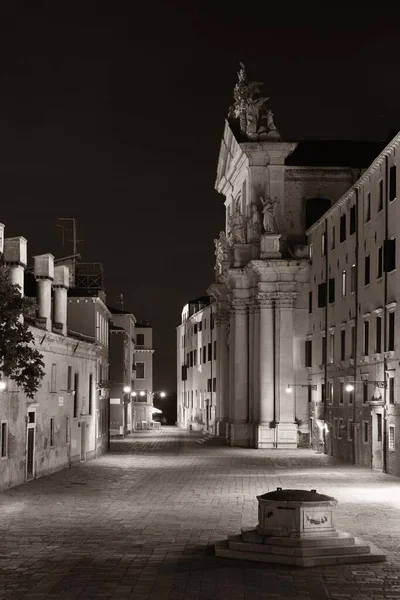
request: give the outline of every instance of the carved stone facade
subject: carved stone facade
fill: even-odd
[[[235,102],[225,127],[218,163],[216,189],[225,198],[226,216],[226,237],[229,241],[229,251],[219,263],[215,281],[207,290],[217,315],[223,313],[225,322],[218,327],[218,346],[225,349],[224,354],[217,354],[216,408],[214,425],[208,430],[226,438],[229,444],[259,448],[293,448],[304,444],[309,434],[308,402],[309,398],[309,375],[306,369],[305,341],[308,334],[310,269],[306,236],[307,227],[333,205],[354,183],[356,168],[365,167],[365,156],[374,153],[378,147],[360,144],[349,153],[346,144],[282,141],[279,135],[273,137],[258,112],[255,131],[249,130],[248,101],[259,93],[257,82],[249,82],[243,67],[234,94]],[[178,390],[181,391],[180,368],[187,367],[188,374],[193,367],[181,362],[178,366]],[[263,107],[267,99],[260,98],[259,108]]]

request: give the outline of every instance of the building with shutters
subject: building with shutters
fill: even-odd
[[[400,234],[400,215],[398,202],[400,134],[395,136],[349,189],[307,232],[310,262],[307,336],[305,342],[305,357],[309,380],[316,387],[310,391],[308,399],[313,447],[320,447],[333,456],[400,476],[400,420],[399,401],[400,325],[399,321],[400,281],[396,267],[399,263],[399,247],[396,241]]]
[[[151,325],[146,321],[136,321],[135,330],[135,377],[133,395],[133,401],[134,421],[136,429],[148,427],[152,424],[154,407],[153,402],[154,395],[153,382],[153,356],[154,352],[153,341],[153,330]]]

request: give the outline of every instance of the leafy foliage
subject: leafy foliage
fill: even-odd
[[[19,286],[11,283],[9,270],[5,265],[0,263],[0,373],[16,382],[28,397],[32,399],[37,391],[44,376],[44,363],[41,355],[37,349],[33,347],[34,337],[27,325],[19,320],[20,314],[26,314],[31,307],[31,301],[21,296]]]

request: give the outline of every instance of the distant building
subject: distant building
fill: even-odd
[[[0,488],[4,489],[67,467],[73,462],[93,458],[105,450],[108,430],[107,413],[101,412],[98,391],[99,366],[101,362],[101,349],[95,341],[77,333],[71,334],[67,328],[67,296],[70,278],[68,268],[62,265],[54,267],[54,258],[50,253],[34,257],[34,268],[32,272],[25,272],[27,261],[27,241],[21,237],[4,239],[4,260],[10,269],[12,282],[20,285],[21,292],[37,297],[38,309],[28,319],[37,349],[42,353],[45,366],[45,376],[40,387],[33,400],[26,397],[11,380],[6,381],[6,389],[0,392],[0,446],[1,450],[0,469]],[[4,226],[0,226],[0,238],[3,238]]]
[[[208,295],[188,302],[182,312],[182,323],[177,329],[178,369],[177,377],[178,385],[178,426],[194,430],[201,430],[214,432],[216,420],[219,416],[218,410],[221,408],[219,387],[221,383],[221,378],[217,376],[217,368],[221,363],[216,361],[218,353],[225,350],[219,347],[220,339],[217,338],[217,330],[215,326],[216,304]]]
[[[143,426],[148,426],[152,421],[154,407],[153,402],[153,356],[154,352],[153,343],[153,331],[151,326],[145,321],[137,321],[135,327],[135,369],[134,394],[133,398],[134,402],[135,422],[135,427],[139,428]]]
[[[133,314],[113,307],[109,307],[112,323],[110,329],[110,433],[112,437],[125,435],[133,430],[135,418],[134,411],[134,400],[132,393],[134,389],[135,369],[135,318]]]

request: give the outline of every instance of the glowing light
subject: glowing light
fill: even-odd
[[[345,389],[346,389],[347,392],[352,392],[354,389],[354,385],[349,383],[350,384],[347,384]]]
[[[6,388],[6,382],[2,380],[0,380],[0,391],[4,391]]]
[[[164,398],[166,395],[166,393],[162,391],[161,393],[160,391],[160,397]]]
[[[144,395],[145,397],[145,391],[141,391],[140,390],[139,395],[143,397]]]
[[[126,393],[130,393],[131,391],[131,387],[129,386],[124,386],[123,390],[125,394]]]
[[[131,397],[136,397],[137,396],[137,392],[136,391],[132,391],[131,393]]]
[[[289,384],[286,389],[286,393],[290,394],[292,393],[292,389]]]
[[[162,410],[157,408],[153,407],[152,412],[152,414],[161,414],[162,412]]]

